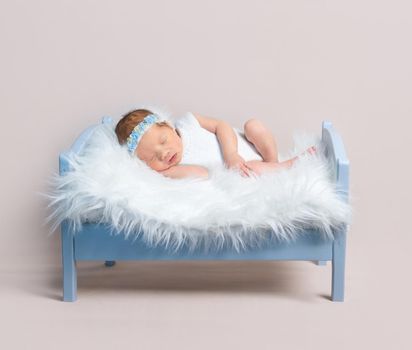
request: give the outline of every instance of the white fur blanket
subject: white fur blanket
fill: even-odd
[[[266,241],[270,238],[292,241],[306,228],[318,229],[325,238],[333,238],[334,229],[339,229],[342,224],[350,224],[351,206],[340,199],[337,188],[331,178],[331,166],[323,154],[323,146],[318,137],[302,132],[294,134],[295,148],[286,156],[279,154],[279,159],[283,160],[303,152],[307,147],[316,144],[319,150],[318,155],[306,155],[297,160],[290,169],[283,169],[257,177],[243,178],[237,170],[218,165],[209,169],[209,179],[194,178],[176,179],[167,178],[151,169],[136,157],[131,158],[125,147],[118,144],[113,125],[101,124],[96,129],[82,154],[72,157],[70,161],[73,170],[63,176],[54,173],[49,180],[51,187],[49,193],[43,194],[50,200],[48,207],[53,209],[45,222],[51,223],[52,233],[64,219],[68,219],[72,232],[79,230],[85,221],[109,224],[112,233],[123,233],[127,237],[140,235],[145,242],[152,246],[159,244],[175,250],[184,246],[191,250],[201,245],[217,249],[229,245],[239,251]]]

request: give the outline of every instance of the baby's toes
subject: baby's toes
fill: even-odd
[[[308,151],[310,154],[314,154],[318,151],[317,150],[315,146],[313,146],[309,148]]]
[[[312,154],[310,155],[316,154],[317,150],[315,146],[312,146],[309,148],[304,152],[301,154],[303,155],[307,153]]]

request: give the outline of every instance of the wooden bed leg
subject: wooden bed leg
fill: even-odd
[[[112,261],[108,260],[109,261],[105,261],[105,266],[107,267],[111,267],[115,265],[116,263],[116,261]]]
[[[344,301],[345,272],[345,261],[346,239],[346,228],[336,235],[333,243],[332,260],[332,301]]]
[[[76,263],[74,255],[74,240],[73,235],[68,232],[68,223],[64,220],[61,225],[61,231],[62,253],[63,275],[63,301],[74,302],[77,298],[77,280]]]

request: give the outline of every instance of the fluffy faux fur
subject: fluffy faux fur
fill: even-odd
[[[140,235],[147,244],[154,246],[159,244],[175,250],[185,246],[190,250],[200,247],[218,249],[228,245],[234,247],[237,251],[259,245],[271,238],[292,242],[305,228],[317,228],[325,238],[333,238],[334,229],[339,229],[341,225],[351,223],[351,206],[340,199],[337,188],[331,178],[331,166],[323,155],[323,146],[318,137],[301,132],[294,134],[295,148],[286,156],[280,155],[279,159],[283,160],[303,152],[307,147],[316,144],[318,148],[318,155],[305,155],[298,159],[291,168],[264,174],[259,177],[243,178],[238,171],[218,165],[209,169],[209,179],[194,178],[176,179],[167,178],[151,169],[136,157],[131,158],[125,147],[118,144],[114,131],[114,125],[98,125],[82,154],[71,157],[70,163],[73,170],[63,176],[54,173],[50,180],[51,190],[44,195],[50,200],[48,208],[53,209],[45,222],[51,223],[52,233],[64,219],[68,219],[72,232],[78,231],[84,222],[108,223],[113,233],[124,233],[126,237]]]

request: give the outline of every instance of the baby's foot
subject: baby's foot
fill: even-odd
[[[298,156],[296,156],[286,162],[289,162],[289,165],[287,166],[291,167],[295,161],[296,162],[298,159],[298,158],[308,153],[312,155],[313,155],[317,153],[317,148],[314,146],[312,146],[306,150]]]
[[[317,153],[317,148],[314,146],[310,147],[307,151],[311,154],[312,154],[312,155]]]
[[[304,155],[307,153],[313,155],[317,153],[317,148],[314,146],[312,146],[298,156],[296,156],[290,159],[278,164],[283,164],[283,166],[285,166],[289,168],[297,161],[299,157]]]
[[[312,155],[316,154],[317,152],[317,150],[315,146],[312,146],[309,148],[304,152],[300,154],[303,155],[307,153],[311,154]]]

